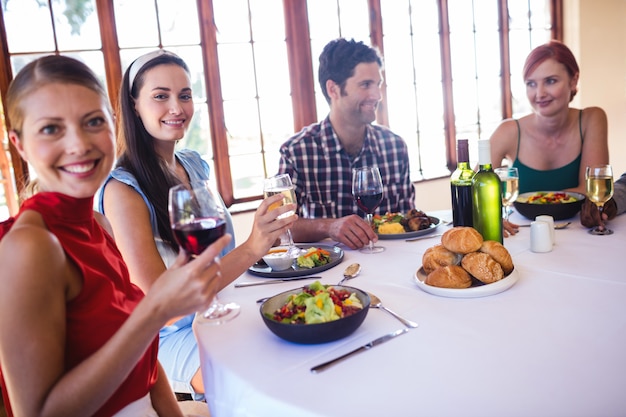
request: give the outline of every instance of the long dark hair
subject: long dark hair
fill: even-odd
[[[173,64],[182,67],[189,75],[189,68],[181,58],[171,53],[164,51],[141,65],[142,57],[138,58],[129,68],[124,75],[119,95],[117,127],[117,148],[118,160],[116,166],[124,168],[134,175],[140,186],[155,210],[159,236],[164,242],[178,253],[178,247],[171,229],[168,212],[168,196],[169,188],[180,183],[179,179],[168,169],[165,161],[155,150],[155,139],[149,134],[135,110],[134,104],[144,83],[144,76],[146,71],[159,65]],[[139,64],[140,68],[133,68],[134,64]],[[130,80],[131,72],[136,75]]]

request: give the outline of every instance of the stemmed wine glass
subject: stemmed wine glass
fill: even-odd
[[[373,227],[372,215],[374,211],[382,202],[383,190],[383,186],[381,176],[378,167],[374,166],[358,168],[353,169],[352,188],[353,196],[358,207],[366,213],[366,221]],[[370,254],[382,252],[386,248],[379,246],[374,246],[374,243],[370,240],[369,245],[361,249],[360,252]]]
[[[502,201],[504,212],[504,219],[509,222],[510,207],[517,198],[519,194],[519,178],[518,169],[513,167],[502,167],[500,168],[496,168],[494,171],[499,177],[502,183]]]
[[[291,180],[290,174],[279,174],[264,180],[264,192],[265,198],[278,194],[282,194],[284,199],[279,202],[271,205],[268,210],[272,210],[280,207],[286,204],[296,204],[295,187]],[[291,230],[287,228],[288,243],[289,247],[287,252],[290,257],[297,257],[301,251],[294,243]],[[291,210],[282,214],[277,218],[285,218],[295,214],[295,210]]]
[[[595,235],[610,235],[614,232],[606,227],[602,218],[603,208],[604,204],[613,196],[613,175],[611,165],[599,165],[595,166],[587,166],[585,175],[586,181],[586,196],[598,207],[599,213],[599,225],[593,229],[589,230],[589,233]]]
[[[181,249],[194,257],[198,255],[218,239],[225,234],[226,224],[225,209],[212,190],[209,181],[192,182],[190,189],[185,185],[174,186],[169,191],[169,210],[170,222],[175,238]],[[221,324],[234,318],[239,314],[240,306],[235,303],[222,304],[216,293],[208,310],[199,315],[197,320],[201,323]]]

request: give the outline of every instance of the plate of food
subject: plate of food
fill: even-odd
[[[344,257],[344,253],[342,249],[338,247],[329,245],[297,244],[296,246],[301,249],[301,254],[296,258],[292,267],[285,270],[275,271],[269,266],[262,259],[258,261],[248,269],[248,272],[254,275],[267,278],[280,278],[312,275],[330,269],[342,262]]]
[[[518,274],[515,269],[513,260],[509,252],[502,243],[495,241],[485,241],[477,231],[470,227],[454,227],[444,233],[440,243],[428,248],[422,256],[422,264],[415,274],[414,279],[420,289],[434,295],[457,298],[469,298],[482,297],[496,294],[508,289],[518,281]]]
[[[440,219],[428,215],[421,211],[414,209],[405,214],[399,213],[387,213],[383,215],[373,215],[373,222],[375,231],[381,240],[402,239],[410,238],[428,234],[436,230],[441,223]]]
[[[501,280],[489,284],[485,284],[472,277],[471,278],[472,282],[470,287],[466,288],[447,288],[430,285],[426,283],[428,275],[421,266],[414,276],[414,280],[420,289],[428,293],[439,296],[453,298],[476,298],[494,295],[505,291],[512,287],[518,281],[519,275],[515,269]]]

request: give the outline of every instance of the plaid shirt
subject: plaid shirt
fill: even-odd
[[[289,173],[295,185],[299,215],[304,218],[340,218],[354,213],[364,217],[365,213],[358,208],[352,196],[352,168],[377,165],[380,171],[383,182],[383,201],[375,213],[396,212],[406,212],[414,207],[415,189],[410,180],[408,150],[403,139],[386,128],[378,125],[367,125],[363,147],[357,157],[351,158],[342,146],[328,118],[319,123],[310,125],[288,140],[281,146],[279,173]]]

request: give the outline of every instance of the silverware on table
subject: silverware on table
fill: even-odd
[[[418,328],[418,323],[407,319],[399,315],[383,305],[381,301],[377,296],[373,294],[368,292],[371,301],[370,308],[376,308],[381,309],[387,312],[404,324],[406,326],[410,328]]]
[[[396,331],[383,336],[373,340],[349,352],[338,357],[318,365],[311,368],[311,373],[317,373],[322,371],[339,362],[344,360],[349,357],[353,355],[372,348],[405,333],[409,331],[409,328],[403,328]]]
[[[245,282],[235,284],[234,287],[237,288],[253,286],[271,284],[301,280],[314,279],[321,279],[321,276],[304,276],[302,277],[296,277],[279,279],[275,279],[263,281]]]
[[[414,238],[404,240],[407,242],[412,242],[420,240],[433,238],[435,237],[439,237],[443,235],[443,233],[438,233],[440,234],[431,234]]]
[[[556,230],[564,229],[568,227],[571,223],[572,222],[567,222],[563,223],[555,223],[554,228]],[[529,224],[525,224],[517,225],[520,227],[529,227],[531,226],[530,222]]]

